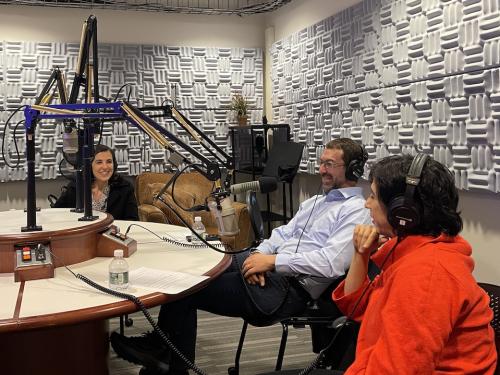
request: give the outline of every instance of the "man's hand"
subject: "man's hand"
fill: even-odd
[[[267,255],[256,252],[250,255],[244,262],[242,268],[242,272],[245,279],[251,284],[257,283],[264,287],[265,280],[264,276],[265,272],[274,270],[275,264],[276,255]]]
[[[252,285],[259,285],[262,287],[266,286],[265,285],[265,273],[256,273],[258,274],[253,274],[246,278],[247,283],[251,284]]]

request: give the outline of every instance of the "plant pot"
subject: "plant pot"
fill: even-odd
[[[248,117],[247,115],[242,115],[244,116],[239,116],[237,117],[238,125],[241,126],[245,126],[247,125]]]

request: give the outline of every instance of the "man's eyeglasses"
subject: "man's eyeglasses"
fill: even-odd
[[[335,162],[332,160],[318,160],[318,163],[320,167],[323,166],[327,169],[332,169],[337,167],[341,167],[345,165],[346,164],[342,163]]]

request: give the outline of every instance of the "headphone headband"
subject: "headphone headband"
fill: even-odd
[[[352,159],[346,167],[345,173],[345,177],[349,180],[356,181],[363,176],[365,163],[368,159],[368,154],[366,150],[361,143],[359,144],[361,155],[357,157]]]
[[[415,191],[420,182],[423,169],[429,157],[428,154],[418,153],[413,159],[405,179],[406,185],[405,194],[394,197],[390,202],[388,209],[388,219],[392,227],[395,228],[398,234],[403,233],[417,226],[420,221],[420,215],[419,210],[414,200]]]
[[[419,153],[414,157],[411,165],[406,177],[406,185],[412,185],[416,186],[419,184],[422,171],[425,164],[429,157],[427,154]]]

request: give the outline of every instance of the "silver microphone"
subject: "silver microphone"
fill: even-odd
[[[68,126],[65,126],[62,138],[63,138],[63,152],[67,154],[76,154],[78,151],[78,133],[76,129],[72,127]]]
[[[218,234],[221,236],[236,236],[239,232],[238,224],[237,224],[235,216],[235,210],[233,206],[233,201],[231,197],[226,197],[220,201],[220,210],[217,206],[217,202],[211,200],[208,204],[209,209],[217,224],[218,230]]]
[[[241,183],[232,185],[229,189],[232,194],[238,194],[243,193],[249,191],[253,191],[263,193],[269,193],[277,189],[277,178],[268,176],[264,176],[255,181]]]

